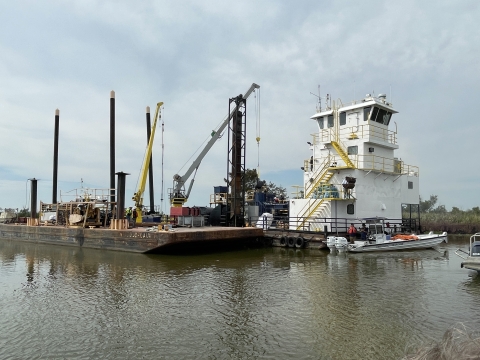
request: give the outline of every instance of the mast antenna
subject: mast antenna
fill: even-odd
[[[321,99],[322,99],[320,95],[320,85],[318,85],[318,95],[311,92],[309,93],[312,95],[318,98],[318,101],[316,107],[317,112],[321,112],[321,107],[322,107],[321,103]]]

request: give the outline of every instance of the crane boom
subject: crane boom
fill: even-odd
[[[150,162],[154,139],[156,126],[158,119],[161,118],[161,106],[165,103],[161,102],[158,102],[156,108],[155,116],[145,156],[142,166],[140,174],[139,182],[137,190],[132,198],[134,202],[136,210],[138,215],[136,221],[137,223],[141,223],[142,221],[143,196],[145,189],[146,181]]]
[[[223,131],[225,129],[233,115],[237,110],[236,106],[227,116],[217,130],[212,132],[212,137],[182,177],[176,173],[173,178],[173,188],[170,194],[170,199],[172,206],[182,206],[187,201],[195,179],[195,175],[193,176],[186,193],[184,189],[185,184],[194,171],[195,174],[201,162],[213,145],[219,138]],[[252,84],[243,97],[245,100],[257,89],[261,87],[253,82]]]

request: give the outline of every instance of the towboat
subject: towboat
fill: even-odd
[[[355,253],[364,252],[391,251],[399,250],[424,249],[432,248],[447,240],[447,233],[437,234],[430,232],[427,234],[400,234],[392,235],[388,226],[385,226],[385,218],[376,217],[362,219],[363,222],[367,224],[368,234],[368,240],[356,241],[352,244],[348,244],[346,251]]]
[[[363,99],[350,101],[334,100],[328,93],[325,99],[319,95],[316,113],[311,116],[311,125],[317,130],[309,131],[311,137],[306,142],[311,153],[299,166],[303,173],[303,185],[296,186],[295,196],[289,199],[288,214],[288,230],[319,232],[330,234],[344,234],[352,222],[358,225],[358,220],[375,214],[380,214],[389,220],[393,232],[418,232],[420,227],[419,204],[419,178],[420,174],[418,166],[406,164],[396,153],[399,148],[397,130],[397,122],[391,120],[397,113],[386,94],[373,95],[368,93]]]
[[[455,254],[465,260],[461,263],[461,267],[479,272],[480,272],[480,233],[476,233],[470,237],[469,246],[468,252],[458,248],[455,252]]]

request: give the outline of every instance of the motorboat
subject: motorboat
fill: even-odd
[[[464,268],[480,272],[480,233],[476,233],[470,237],[469,246],[468,252],[458,248],[455,252],[455,254],[465,260],[461,264],[461,268]]]
[[[446,243],[448,241],[446,232],[439,234],[434,234],[432,231],[427,234],[399,234],[393,235],[388,227],[385,226],[385,218],[375,217],[362,219],[363,222],[367,224],[368,234],[367,240],[356,241],[352,244],[348,244],[347,251],[355,253],[364,252],[391,251],[417,249],[425,249],[432,248],[445,241]]]

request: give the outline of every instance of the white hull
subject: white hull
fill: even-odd
[[[447,236],[445,233],[440,235],[421,235],[418,240],[388,240],[382,243],[378,243],[370,244],[365,241],[363,245],[358,243],[349,245],[348,250],[350,252],[367,252],[390,251],[402,250],[421,249],[426,249],[431,248],[447,240]]]
[[[468,257],[465,261],[461,263],[461,267],[479,272],[480,272],[480,258],[476,257]]]

